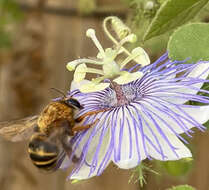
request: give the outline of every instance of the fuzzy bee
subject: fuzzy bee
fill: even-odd
[[[83,125],[83,121],[86,116],[92,115],[100,112],[103,110],[88,112],[75,119],[75,111],[83,109],[83,107],[75,98],[65,96],[59,100],[49,103],[43,110],[39,116],[34,116],[12,121],[4,122],[0,122],[0,135],[10,141],[14,142],[21,141],[29,139],[28,150],[29,155],[33,164],[40,169],[47,171],[53,171],[59,167],[63,160],[66,155],[69,157],[71,156],[72,148],[69,144],[69,138],[73,136],[78,132],[87,129],[96,124],[97,120],[91,124]],[[73,162],[77,162],[80,160],[75,155],[72,160]]]

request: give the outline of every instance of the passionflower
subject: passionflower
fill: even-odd
[[[71,163],[73,157],[80,158],[68,179],[78,179],[79,180],[101,175],[110,162],[114,162],[119,168],[128,169],[136,167],[145,159],[155,159],[164,161],[192,157],[190,150],[184,144],[189,143],[180,135],[184,133],[191,138],[193,133],[192,127],[195,127],[202,131],[205,131],[204,123],[208,121],[209,117],[209,97],[202,94],[209,94],[209,91],[201,89],[202,85],[208,82],[207,78],[209,74],[209,62],[205,61],[200,61],[196,63],[190,64],[185,61],[171,61],[166,53],[153,63],[141,65],[137,63],[129,69],[120,69],[111,75],[106,74],[95,83],[96,78],[92,81],[84,80],[84,78],[72,82],[71,90],[68,95],[73,96],[85,107],[77,115],[77,117],[86,113],[95,111],[97,114],[90,115],[85,118],[84,124],[96,123],[92,127],[87,130],[76,133],[74,137],[71,138],[69,143],[72,148],[72,152],[70,156],[65,159],[59,168],[66,169]],[[82,91],[83,87],[95,89],[88,93]],[[192,101],[201,103],[201,107],[199,104],[191,105],[186,102]],[[85,65],[78,67],[78,72],[80,72],[80,68],[87,69]],[[117,64],[114,59],[110,59],[111,63]],[[78,62],[72,62],[76,68]],[[104,56],[108,51],[103,51]],[[106,64],[103,59],[101,64]],[[123,47],[119,52],[124,51]],[[141,62],[148,59],[144,58]],[[104,70],[98,71],[103,72]]]
[[[73,148],[73,155],[80,157],[80,161],[78,165],[71,174],[70,179],[85,179],[101,174],[110,162],[114,162],[119,168],[126,169],[133,168],[140,164],[142,160],[146,159],[169,160],[176,160],[192,156],[190,150],[181,142],[188,143],[180,134],[184,133],[191,138],[193,132],[191,128],[195,127],[202,131],[206,129],[203,125],[209,118],[209,97],[198,94],[198,92],[203,92],[209,95],[209,91],[201,89],[204,82],[209,82],[205,79],[209,73],[209,62],[199,62],[195,64],[185,64],[184,62],[167,60],[167,53],[155,62],[147,66],[140,69],[144,74],[141,78],[127,84],[121,85],[114,83],[109,87],[101,91],[89,93],[82,93],[76,89],[70,92],[76,93],[75,97],[80,101],[84,108],[79,114],[80,115],[90,111],[103,110],[107,110],[98,114],[87,117],[85,123],[91,123],[97,119],[100,121],[94,126],[86,131],[81,132],[77,134],[70,140]],[[190,100],[206,104],[201,106],[197,106],[184,104]],[[70,162],[68,157],[62,165],[63,168],[67,167]],[[73,88],[76,88],[76,84],[72,83]]]

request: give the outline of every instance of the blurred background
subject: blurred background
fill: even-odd
[[[105,16],[116,15],[128,22],[139,35],[144,26],[140,29],[139,25],[136,14],[138,10],[127,0],[34,0],[0,0],[0,121],[7,120],[38,114],[51,99],[58,95],[48,89],[52,87],[65,91],[69,90],[70,85],[72,78],[72,74],[66,70],[66,63],[79,57],[88,57],[95,56],[97,51],[93,44],[85,35],[86,29],[91,28],[95,28],[99,39],[105,47],[112,45],[104,36],[101,25]],[[90,190],[118,189],[122,190],[131,189],[135,190],[139,189],[144,190],[163,190],[178,184],[188,184],[193,186],[200,190],[209,190],[209,132],[201,133],[197,131],[194,136],[191,148],[195,157],[193,161],[166,162],[166,163],[156,162],[149,162],[147,165],[156,171],[161,175],[152,174],[151,172],[145,172],[145,178],[147,182],[143,187],[140,187],[139,182],[134,180],[128,184],[129,179],[132,174],[131,170],[121,170],[112,164],[106,170],[100,177],[95,177],[89,180],[81,182],[77,184],[71,184],[66,178],[70,171],[60,171],[50,174],[43,174],[33,166],[27,154],[27,143],[10,143],[0,138],[0,190],[65,190],[69,189],[74,190]],[[141,44],[149,54],[153,61],[165,51],[169,33],[161,37]],[[207,9],[199,18],[201,21],[208,22],[209,14]],[[149,14],[155,14],[152,12],[148,12],[147,19],[149,19]]]

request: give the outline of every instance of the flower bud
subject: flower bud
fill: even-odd
[[[111,24],[112,22],[112,27],[113,29],[116,33],[119,39],[121,39],[121,40],[130,34],[131,32],[130,28],[125,25],[122,20],[121,20],[117,17],[112,17],[112,21]]]

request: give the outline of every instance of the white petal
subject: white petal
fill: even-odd
[[[158,113],[154,110],[149,111],[147,109],[146,112],[142,109],[140,113],[141,118],[142,120],[144,136],[147,151],[149,156],[156,159],[161,160],[175,160],[180,159],[186,157],[191,157],[191,153],[190,152],[185,146],[176,136],[166,125],[164,122],[163,122],[150,111],[154,111],[154,113]],[[140,106],[139,105],[135,105],[136,108],[137,106],[139,111],[140,110]],[[147,105],[142,105],[145,106],[150,109],[151,108]],[[146,114],[149,112],[150,115]]]
[[[206,79],[208,77],[209,73],[209,62],[205,63],[202,63],[196,66],[187,76],[188,77],[196,78],[201,79]],[[188,100],[181,98],[172,97],[168,96],[167,98],[162,98],[170,102],[173,102],[177,104],[183,104],[188,101]],[[186,88],[187,87],[183,88],[176,88],[175,91],[176,92],[190,94],[195,94],[199,91],[189,88],[190,87]],[[193,85],[192,86],[192,87],[199,88],[201,88],[203,84],[204,83],[197,83]]]
[[[161,122],[158,118],[153,115],[152,114],[153,119],[157,122],[158,126],[148,117],[142,112],[141,117],[146,120],[146,124],[143,120],[144,132],[145,137],[146,135],[146,143],[148,154],[153,158],[160,160],[176,160],[187,157],[192,157],[191,153],[187,147],[177,138],[175,134],[168,130],[165,124],[166,123]],[[148,124],[149,126],[146,125]]]
[[[201,124],[203,124],[209,120],[209,106],[202,106],[200,107],[182,107],[181,109],[185,112],[197,122]],[[187,122],[187,125],[189,128],[196,127],[191,124],[192,123]],[[181,115],[183,115],[183,112],[180,112],[178,109],[178,113]]]
[[[172,145],[173,146],[174,146],[176,154],[174,153],[168,145],[166,141],[156,133],[156,134],[158,137],[159,142],[162,148],[162,151],[165,157],[163,158],[161,154],[154,149],[149,143],[148,145],[149,155],[153,158],[160,160],[176,160],[189,157],[192,157],[192,155],[190,151],[175,135],[171,134],[166,134],[167,138],[168,138]],[[155,145],[157,146],[156,142]]]
[[[104,119],[105,115],[99,122],[97,125],[88,130],[88,131],[86,135],[81,141],[79,144],[79,148],[76,152],[76,155],[82,154],[81,153],[83,149],[82,149],[85,145],[93,131],[96,130],[96,133],[92,139],[89,146],[87,156],[86,154],[85,160],[87,164],[83,164],[81,168],[80,168],[78,172],[73,174],[70,179],[76,179],[80,180],[89,178],[94,176],[98,174],[97,172],[98,172],[100,165],[102,162],[110,145],[111,137],[110,132],[110,128],[107,129],[106,133],[103,138],[104,139],[100,139],[100,135],[102,132],[102,128],[100,128],[101,125],[105,126],[109,126],[110,117]],[[95,169],[93,173],[90,174],[91,164],[95,155],[99,142],[102,142],[101,146],[99,149],[97,164]],[[107,166],[111,160],[110,158],[107,163]]]
[[[179,123],[178,123],[172,118],[168,114],[161,112],[157,111],[159,112],[157,114],[167,122],[172,128],[176,133],[180,134],[185,132],[194,127],[198,127],[198,124],[203,124],[209,120],[209,106],[204,106],[198,107],[200,106],[194,107],[181,107],[181,110],[178,109],[170,106],[170,109],[174,112],[182,116],[183,117],[178,117],[179,121],[184,127],[184,128],[181,127]],[[174,117],[176,117],[174,114],[170,114]],[[187,118],[189,120],[187,120],[183,118]],[[159,122],[161,123],[160,120]]]
[[[125,107],[124,111],[124,115],[123,117],[123,113],[122,108],[121,108],[118,114],[118,118],[114,117],[117,121],[117,125],[115,127],[115,143],[114,147],[115,149],[113,159],[114,163],[120,168],[125,169],[133,168],[137,166],[142,160],[146,158],[142,141],[142,136],[139,130],[139,123],[138,126],[134,126],[134,122],[130,118],[134,117],[137,122],[139,120],[138,119],[136,115],[136,111],[130,108],[131,113],[129,114],[128,110]],[[122,119],[126,115],[125,120]]]
[[[208,77],[209,73],[209,62],[204,62],[200,64],[195,67],[188,75],[188,77],[196,78],[197,77],[202,79],[206,79]],[[207,72],[204,72],[205,71]]]
[[[187,131],[192,128],[198,126],[194,124],[196,123],[203,124],[209,120],[209,106],[186,107],[182,106],[179,108],[182,110],[180,110],[168,103],[168,104],[163,103],[163,105],[167,107],[170,111],[164,110],[166,109],[159,104],[162,102],[155,102],[150,100],[150,103],[145,103],[147,102],[142,103],[147,106],[146,107],[154,112],[161,118],[178,134],[185,133],[183,132]],[[168,131],[166,132],[172,133],[172,131],[166,127],[162,130]],[[158,118],[159,126],[163,125],[162,120],[161,122]],[[190,118],[192,118],[196,121],[191,121],[193,120]],[[180,115],[182,116],[177,116]],[[186,118],[188,119],[183,119]]]

